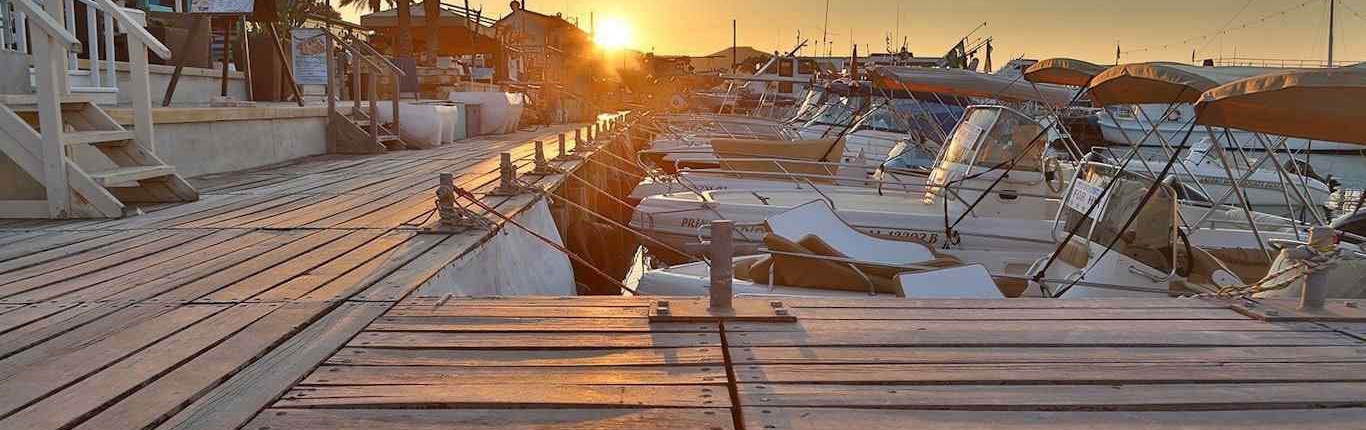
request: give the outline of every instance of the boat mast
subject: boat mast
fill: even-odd
[[[1328,36],[1328,42],[1327,65],[1328,68],[1334,68],[1334,37],[1335,15],[1335,5],[1337,0],[1329,0],[1329,13]]]
[[[827,57],[831,54],[829,52],[828,37],[829,33],[828,31],[829,9],[830,1],[826,0],[825,5],[825,9],[823,26],[822,47],[826,47],[827,51],[826,55]],[[819,48],[817,51],[819,56]]]

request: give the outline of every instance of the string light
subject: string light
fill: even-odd
[[[1219,31],[1199,36],[1193,37],[1177,42],[1151,46],[1130,50],[1119,51],[1123,54],[1139,53],[1150,52],[1156,50],[1165,50],[1174,47],[1186,46],[1198,41],[1220,36],[1239,30],[1245,29],[1253,25],[1264,23],[1270,19],[1278,17],[1305,7],[1311,4],[1320,2],[1323,0],[1307,0],[1292,7],[1269,14],[1263,16],[1254,20],[1247,21],[1240,25],[1235,27],[1229,27]]]

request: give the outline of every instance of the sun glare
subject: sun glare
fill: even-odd
[[[630,29],[626,22],[617,18],[607,18],[597,25],[596,31],[594,39],[597,44],[609,48],[622,48],[628,46],[631,42],[631,34]]]

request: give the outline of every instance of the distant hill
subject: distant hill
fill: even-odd
[[[722,71],[729,72],[732,65],[732,48],[726,48],[713,54],[703,57],[694,57],[691,62],[696,72],[707,72]],[[748,46],[741,46],[736,48],[737,59],[741,64],[750,59],[754,59],[757,61],[766,61],[774,55]]]

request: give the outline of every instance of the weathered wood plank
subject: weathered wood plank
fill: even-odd
[[[799,364],[904,363],[908,364],[925,363],[1203,363],[1230,362],[1366,362],[1366,347],[1356,346],[1316,347],[1251,347],[1173,347],[1151,348],[1100,347],[993,348],[973,347],[903,347],[871,348],[848,347],[744,347],[731,349],[731,356],[736,364]]]
[[[213,305],[209,306],[188,306],[174,309],[160,317],[145,321],[88,345],[78,345],[79,349],[64,351],[51,351],[44,349],[27,349],[0,362],[0,416],[7,415],[53,391],[134,353],[146,346],[174,333],[182,328],[223,310],[226,306]]]
[[[329,356],[346,341],[386,310],[383,305],[360,303],[343,303],[323,317],[209,391],[165,422],[159,425],[158,429],[171,429],[238,428]]]
[[[696,365],[715,365],[724,362],[720,347],[694,347],[672,348],[564,350],[463,350],[441,349],[380,349],[348,347],[338,351],[336,355],[327,360],[327,364],[369,366],[396,365],[421,366],[478,366],[499,367],[522,366],[534,367],[553,366],[640,366],[663,365],[673,366]]]
[[[334,241],[330,241],[314,248],[305,250],[278,264],[254,274],[247,278],[194,300],[200,303],[231,303],[249,300],[258,294],[275,287],[299,275],[306,273],[371,241],[380,237],[383,233],[368,231],[356,231],[348,234]],[[341,264],[352,263],[346,261]]]
[[[1359,429],[1366,418],[1366,409],[1326,409],[1153,412],[1114,412],[943,411],[828,408],[784,408],[746,407],[743,411],[745,428],[780,430],[824,430],[841,428],[867,430],[933,429],[938,430],[979,430],[984,428],[1030,430],[1083,429],[1106,430],[1221,430],[1235,428],[1242,430],[1272,430],[1293,429],[1340,430]]]
[[[155,241],[170,236],[173,232],[163,231],[129,231],[94,238],[58,248],[29,254],[0,263],[0,284],[8,284],[94,260],[114,254],[126,249]]]
[[[1229,304],[1223,301],[1175,298],[1112,298],[1070,299],[1064,300],[1041,298],[1021,298],[1008,300],[992,299],[917,299],[875,300],[852,298],[820,297],[822,298],[781,298],[786,306],[796,308],[875,308],[910,309],[981,309],[985,310],[1018,309],[1229,309]]]
[[[1326,326],[1310,323],[1270,323],[1254,320],[1157,320],[1136,322],[1132,320],[1075,320],[1041,323],[1037,321],[1004,320],[1000,321],[884,320],[800,320],[796,322],[779,323],[759,322],[726,322],[726,331],[731,333],[746,332],[817,332],[880,331],[954,330],[961,329],[973,331],[984,329],[1011,331],[1027,331],[1048,330],[1059,327],[1065,330],[1113,331],[1171,332],[1194,330],[1214,331],[1331,331]]]
[[[93,231],[89,232],[69,232],[61,234],[44,234],[25,241],[7,244],[0,252],[0,260],[13,267],[11,260],[25,256],[30,261],[42,260],[31,256],[42,254],[49,258],[58,258],[73,252],[79,248],[85,248],[78,245],[70,248],[71,252],[62,251],[48,252],[82,242],[94,241],[99,238],[115,233],[111,231]]]
[[[719,335],[715,333],[657,333],[653,334],[631,333],[610,334],[592,333],[560,333],[549,336],[538,333],[454,333],[432,332],[365,332],[350,342],[347,346],[365,348],[456,348],[479,349],[585,349],[608,348],[711,347],[721,346]]]
[[[662,430],[734,430],[731,414],[725,409],[674,409],[523,409],[512,411],[498,409],[422,410],[324,409],[305,410],[295,409],[267,409],[244,428],[251,429],[269,428],[275,430],[368,430],[385,428],[419,430],[635,430],[643,429]]]
[[[564,385],[664,385],[719,384],[727,382],[724,366],[613,366],[513,367],[397,366],[328,366],[320,367],[300,383],[304,385],[423,385],[547,384]]]
[[[0,334],[6,333],[10,331],[75,306],[75,303],[37,303],[29,305],[6,305],[11,311],[0,313]]]
[[[536,384],[532,385],[383,385],[361,386],[320,386],[298,387],[285,394],[273,407],[278,408],[443,408],[447,409],[480,408],[519,408],[670,407],[730,407],[730,399],[724,386],[676,385],[672,386],[628,385],[567,385]]]
[[[384,316],[366,329],[372,331],[489,332],[654,332],[658,333],[675,332],[718,332],[717,323],[652,323],[645,319],[607,318],[498,318],[476,317],[428,317]],[[556,336],[548,333],[545,336]]]
[[[1084,365],[1069,362],[1052,364],[871,364],[803,365],[743,365],[734,367],[737,381],[757,383],[797,383],[903,385],[1002,384],[1146,384],[1209,382],[1232,383],[1287,382],[1366,382],[1366,363],[1155,363],[1133,364],[1091,363]]]
[[[1193,384],[1127,385],[963,385],[945,386],[798,384],[738,384],[739,401],[744,405],[765,406],[962,410],[1131,410],[1137,411],[1196,410],[1308,409],[1331,407],[1366,407],[1366,383],[1342,383]]]
[[[975,327],[965,322],[964,327],[905,331],[876,331],[746,332],[728,333],[729,344],[737,347],[756,346],[796,346],[801,347],[846,346],[883,347],[894,346],[1012,346],[1016,347],[1097,346],[1157,347],[1168,346],[1326,346],[1359,344],[1356,340],[1334,332],[1256,331],[1216,331],[1194,330],[1169,332],[1073,330],[1062,324],[1053,324],[1040,327],[1036,330],[1009,330]]]
[[[453,297],[435,296],[412,296],[397,304],[394,310],[405,310],[411,308],[429,308],[437,306],[502,307],[539,307],[543,306],[554,307],[641,307],[648,308],[653,298],[645,298],[630,296],[528,296],[522,297],[486,296]]]
[[[648,307],[609,307],[605,306],[589,307],[568,306],[564,307],[532,306],[525,307],[513,306],[483,307],[477,306],[442,306],[434,308],[424,307],[406,307],[389,313],[394,316],[435,317],[497,317],[576,318],[628,318],[645,319],[648,315]]]
[[[75,430],[91,430],[133,428],[144,428],[155,425],[205,393],[232,374],[248,365],[251,361],[299,330],[309,321],[330,307],[327,303],[288,303],[251,324],[214,347],[140,389],[135,393],[122,399],[84,421]]]
[[[176,366],[275,309],[278,305],[237,305],[205,319],[138,352],[7,417],[0,421],[0,428],[24,429],[65,428]]]
[[[961,321],[984,320],[1220,320],[1245,320],[1249,318],[1230,309],[1183,308],[1094,309],[1089,308],[1071,309],[995,309],[988,312],[966,312],[961,309],[941,309],[937,308],[919,309],[879,308],[801,308],[792,310],[794,314],[803,319],[887,320],[952,320]]]

